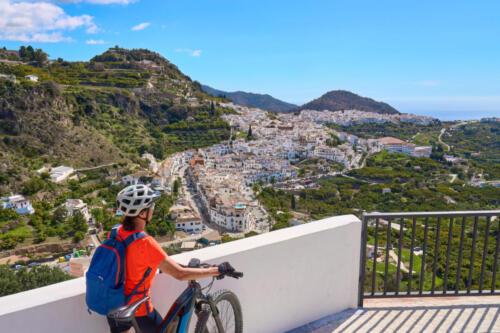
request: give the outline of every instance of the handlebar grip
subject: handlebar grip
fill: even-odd
[[[244,276],[243,272],[239,272],[235,271],[236,272],[233,272],[227,275],[230,276],[237,279],[238,279]]]

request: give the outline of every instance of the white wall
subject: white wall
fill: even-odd
[[[215,282],[213,290],[224,288],[234,291],[239,297],[243,310],[245,332],[281,332],[295,328],[312,321],[357,305],[359,258],[361,223],[354,215],[347,215],[326,219],[249,238],[174,256],[176,262],[187,263],[192,256],[211,263],[229,261],[246,275],[239,280],[229,278]],[[94,314],[90,315],[86,312],[84,279],[81,278],[42,288],[0,298],[0,332],[7,328],[13,332],[107,332],[105,318]],[[186,282],[179,282],[161,273],[156,278],[152,291],[153,303],[163,315],[177,296],[186,286]],[[202,285],[210,280],[200,281]]]

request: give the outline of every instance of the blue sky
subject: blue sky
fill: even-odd
[[[404,112],[424,112],[443,111],[456,112],[477,111],[500,116],[500,2],[496,0],[470,1],[328,1],[233,1],[220,0],[206,1],[136,0],[64,0],[52,2],[0,0],[0,44],[13,49],[28,43],[42,48],[54,58],[61,57],[70,60],[86,60],[114,45],[129,48],[146,48],[159,52],[193,79],[222,90],[241,90],[269,94],[286,101],[301,104],[334,89],[346,89],[361,95],[388,102]]]

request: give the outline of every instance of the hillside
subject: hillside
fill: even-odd
[[[0,53],[0,86],[0,173],[18,175],[8,179],[8,184],[0,185],[0,192],[19,189],[18,185],[31,177],[36,169],[45,164],[64,164],[76,167],[91,166],[112,162],[133,161],[141,154],[147,151],[162,159],[172,152],[209,145],[229,137],[229,126],[219,117],[226,111],[215,104],[220,100],[202,91],[200,84],[182,73],[178,68],[156,53],[146,50],[128,50],[114,47],[86,62],[67,62],[60,58],[49,62],[42,52],[29,47],[20,52]],[[38,83],[26,80],[25,75],[34,75],[38,77]]]
[[[246,92],[239,91],[233,92],[227,92],[215,89],[205,85],[202,85],[202,88],[205,92],[217,97],[224,96],[232,99],[235,104],[248,106],[260,108],[266,110],[273,112],[284,112],[297,107],[296,105],[282,101],[271,96],[267,94],[258,94]]]
[[[328,92],[320,97],[308,103],[301,106],[296,110],[305,110],[305,109],[322,111],[325,110],[333,111],[346,110],[350,110],[354,109],[369,112],[392,114],[400,113],[388,104],[376,101],[375,100],[357,95],[348,91],[338,90]]]

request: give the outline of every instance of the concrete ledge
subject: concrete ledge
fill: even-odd
[[[193,256],[210,263],[229,261],[246,275],[241,280],[227,279],[215,282],[212,290],[225,288],[237,293],[242,305],[244,318],[244,331],[249,332],[281,332],[292,329],[339,311],[356,307],[357,297],[361,223],[354,215],[346,215],[326,219],[241,240],[173,256],[176,261],[186,264]],[[25,292],[0,298],[0,327],[8,327],[13,332],[49,331],[54,332],[107,332],[107,325],[104,317],[95,314],[89,315],[85,303],[85,280],[81,278]],[[186,286],[186,282],[177,281],[167,275],[161,274],[156,277],[152,292],[153,303],[163,315],[174,300]],[[201,281],[202,285],[211,280]]]

